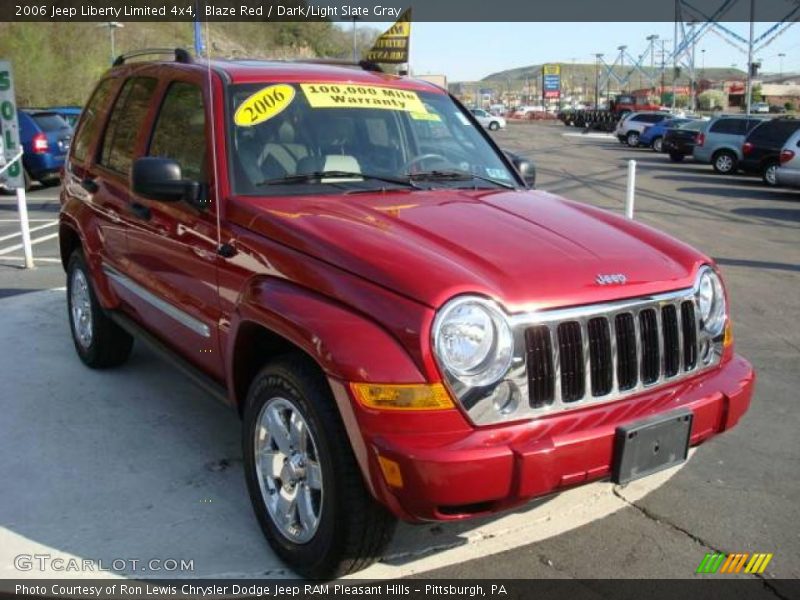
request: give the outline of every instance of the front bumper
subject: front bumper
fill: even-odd
[[[689,408],[694,414],[690,445],[697,445],[735,425],[749,407],[756,376],[751,366],[743,357],[735,356],[717,370],[624,400],[507,425],[445,433],[393,432],[390,424],[379,426],[382,431],[369,431],[363,425],[382,423],[373,415],[358,414],[366,410],[351,399],[352,415],[360,426],[361,464],[374,495],[400,518],[410,521],[461,519],[497,511],[586,482],[609,477],[612,469],[615,429],[620,426],[683,407]],[[396,462],[402,475],[403,487],[391,487],[384,480],[377,456]],[[352,439],[352,419],[345,419]],[[399,417],[387,415],[389,422]]]

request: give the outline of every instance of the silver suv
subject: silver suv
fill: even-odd
[[[742,158],[742,148],[746,135],[757,125],[762,122],[763,118],[741,115],[724,115],[713,118],[699,135],[693,150],[693,156],[696,161],[712,165],[716,172],[722,174],[731,174],[737,171],[739,162]]]
[[[615,132],[615,134],[621,143],[626,144],[631,147],[637,147],[639,144],[640,135],[646,128],[667,118],[671,117],[669,113],[653,112],[632,112],[623,117],[618,123]]]
[[[777,184],[781,186],[794,187],[800,187],[800,130],[797,130],[785,143],[780,154],[780,165],[776,172],[776,176]]]

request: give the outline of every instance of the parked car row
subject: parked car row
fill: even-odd
[[[658,152],[666,153],[672,161],[679,162],[689,155],[697,162],[711,165],[715,172],[725,175],[741,172],[760,176],[767,186],[797,185],[797,155],[800,151],[800,119],[785,117],[770,118],[750,115],[720,115],[710,119],[698,117],[674,118],[659,112],[630,113],[618,123],[615,133],[620,142],[632,147],[647,146]]]
[[[68,106],[47,108],[21,108],[17,112],[20,140],[23,152],[23,159],[25,189],[29,189],[33,182],[37,181],[44,185],[53,185],[58,183],[60,174],[71,143],[74,128],[81,111],[80,107]]]

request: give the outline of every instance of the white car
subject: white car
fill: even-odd
[[[769,113],[769,104],[765,102],[757,102],[752,105],[751,110],[752,113]]]
[[[671,116],[667,113],[657,112],[632,112],[621,118],[616,127],[615,134],[622,144],[626,144],[630,147],[637,147],[639,144],[639,138],[644,129]]]
[[[506,127],[506,121],[504,117],[494,115],[482,109],[473,109],[471,112],[479,123],[484,127],[490,130],[495,131]]]

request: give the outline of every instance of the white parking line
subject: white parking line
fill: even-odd
[[[37,231],[51,227],[52,227],[58,224],[58,220],[49,220],[46,224],[31,228],[30,231],[31,233]],[[13,238],[22,235],[21,232],[15,232],[17,233],[10,234],[0,237],[0,242],[2,242]]]
[[[603,133],[581,133],[569,132],[567,133],[562,133],[562,137],[570,137],[585,138],[605,140],[619,142],[615,135]]]
[[[34,257],[34,263],[52,263],[54,264],[61,263],[61,259],[56,257]],[[0,261],[9,261],[16,260],[23,261],[26,259],[22,256],[9,256],[5,255],[0,257]]]
[[[45,242],[58,237],[58,233],[52,234],[31,240],[31,244],[34,245]],[[16,245],[0,249],[0,256],[5,255],[20,249],[23,247],[23,244],[16,244]]]

